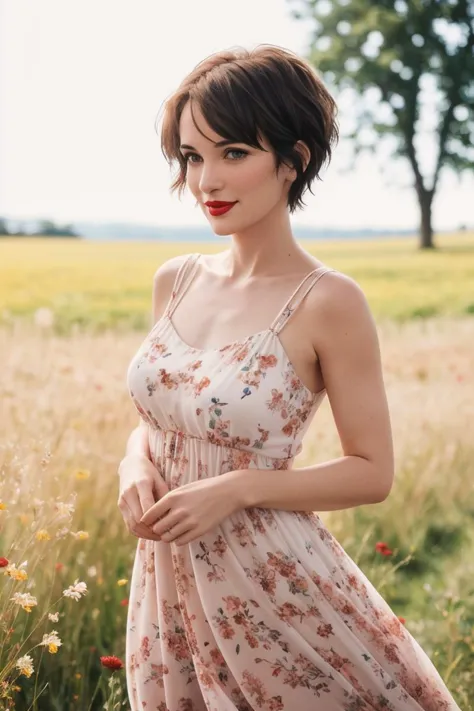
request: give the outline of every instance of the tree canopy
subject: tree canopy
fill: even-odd
[[[474,168],[474,0],[289,0],[294,18],[312,20],[313,32],[308,59],[328,84],[338,90],[349,88],[355,91],[361,100],[354,108],[355,129],[344,135],[353,138],[354,156],[365,150],[375,151],[381,140],[390,140],[394,157],[406,159],[411,167],[420,209],[420,247],[433,248],[432,205],[442,169],[451,168],[457,175]],[[436,95],[434,122],[436,149],[434,168],[429,176],[422,168],[416,145],[417,137],[422,131],[420,117],[423,106],[423,90],[432,86]],[[376,94],[381,111],[367,110],[362,101],[369,93]],[[367,133],[372,134],[372,140],[367,140]]]

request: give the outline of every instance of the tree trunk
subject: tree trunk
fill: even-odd
[[[431,212],[432,204],[432,192],[424,190],[419,195],[419,201],[421,213],[420,231],[419,234],[420,240],[419,245],[420,249],[434,249],[432,222],[431,220],[432,216]]]

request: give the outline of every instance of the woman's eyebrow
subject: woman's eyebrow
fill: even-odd
[[[236,143],[238,143],[238,141],[234,141],[226,139],[215,143],[214,144],[215,147],[220,147]],[[181,149],[185,149],[198,150],[192,146],[188,144],[183,144],[179,146]]]

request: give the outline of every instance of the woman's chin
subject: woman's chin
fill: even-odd
[[[215,235],[220,236],[227,236],[231,235],[236,231],[235,228],[228,223],[221,222],[217,219],[213,221],[209,220],[209,224],[211,228]]]

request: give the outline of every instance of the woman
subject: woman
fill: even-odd
[[[219,52],[197,66],[165,105],[161,144],[168,162],[179,164],[172,190],[188,187],[217,235],[232,237],[229,248],[214,255],[190,254],[169,260],[158,269],[153,280],[153,327],[130,363],[127,376],[130,395],[140,416],[140,424],[131,435],[120,468],[119,506],[129,531],[139,538],[133,571],[127,627],[127,682],[132,711],[241,711],[295,709],[302,711],[451,711],[459,709],[430,660],[377,591],[314,513],[380,502],[390,494],[394,473],[392,439],[376,329],[363,292],[352,279],[324,265],[301,247],[292,234],[289,215],[303,205],[302,196],[320,172],[338,138],[335,102],[309,65],[289,51],[262,45],[253,51]],[[340,437],[343,457],[317,465],[293,469],[304,435],[327,393]]]

